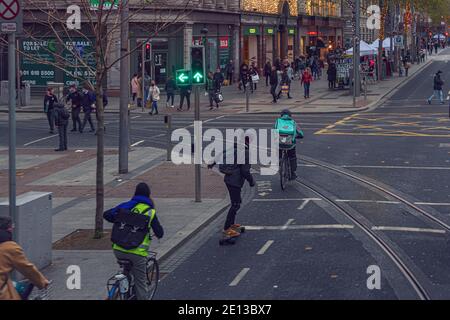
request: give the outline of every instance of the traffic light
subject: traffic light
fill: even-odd
[[[146,44],[145,42],[145,49],[144,47],[145,53],[145,59],[146,61],[150,61],[151,59],[151,45],[148,41]]]
[[[205,60],[204,47],[202,46],[193,46],[195,47],[191,47],[191,62],[192,80],[192,84],[205,84]]]
[[[177,86],[190,85],[191,83],[191,74],[189,70],[177,70],[176,73],[176,82]]]

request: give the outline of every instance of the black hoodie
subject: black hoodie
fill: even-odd
[[[11,241],[12,241],[12,233],[8,231],[4,230],[0,230],[0,244],[4,242]]]

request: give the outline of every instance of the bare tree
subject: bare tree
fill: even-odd
[[[54,38],[59,50],[52,50],[48,47],[42,47],[47,57],[31,54],[19,48],[17,49],[21,55],[37,63],[50,65],[72,76],[89,87],[96,94],[96,110],[98,119],[97,142],[96,191],[95,231],[95,238],[101,238],[103,234],[104,188],[104,123],[103,86],[109,70],[117,65],[122,60],[140,48],[138,47],[112,59],[110,53],[114,50],[113,46],[117,43],[118,35],[123,24],[142,21],[143,16],[149,23],[144,25],[149,40],[170,26],[182,21],[189,12],[190,0],[110,0],[42,1],[26,0],[24,4],[25,21],[33,27],[25,27],[24,33],[26,37],[35,41],[42,41],[43,38],[50,37]],[[73,45],[76,39],[81,39],[88,42],[93,42],[93,56],[87,57],[76,51]],[[67,7],[76,5],[81,16],[81,29],[72,29],[68,24],[68,18],[73,13],[67,13]],[[121,9],[129,5],[130,13],[125,21],[120,21]],[[74,64],[85,70],[82,74],[73,72]],[[95,66],[89,63],[88,59],[95,59]],[[53,59],[47,59],[48,55],[52,55]],[[6,39],[0,39],[4,44]],[[72,52],[68,57],[67,51]]]

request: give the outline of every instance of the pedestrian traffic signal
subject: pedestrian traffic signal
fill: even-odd
[[[202,46],[194,46],[196,47],[191,47],[191,63],[192,79],[192,83],[195,84],[205,84],[205,62],[204,47]]]
[[[177,86],[190,85],[192,80],[191,76],[191,72],[188,70],[177,70],[176,72],[176,76],[175,78]]]
[[[151,60],[151,45],[148,41],[146,44],[145,42],[145,60],[147,61]]]

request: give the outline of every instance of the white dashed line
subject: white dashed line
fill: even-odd
[[[274,242],[274,240],[268,240],[263,246],[257,253],[257,255],[263,255]]]
[[[28,143],[24,144],[25,147],[35,143],[49,139],[54,137],[58,137],[57,133],[56,135],[52,135],[47,137],[32,141]]]
[[[354,227],[353,225],[335,224],[331,224],[327,225],[326,224],[322,225],[293,225],[285,226],[287,225],[281,226],[246,226],[246,230],[250,231],[271,230],[280,230],[284,231],[289,230],[306,230],[327,229],[353,229]]]
[[[244,277],[248,272],[251,269],[249,268],[243,268],[241,271],[229,285],[230,286],[237,286],[239,283]]]
[[[143,143],[145,140],[140,140],[142,141],[139,141],[131,145],[133,147],[138,146],[138,145]]]
[[[291,198],[287,199],[254,199],[251,201],[258,202],[274,202],[291,201],[304,201],[308,200],[313,201],[320,201],[323,199],[317,198]]]
[[[294,220],[295,219],[289,219],[286,223],[282,228],[281,230],[286,230],[289,226]]]

